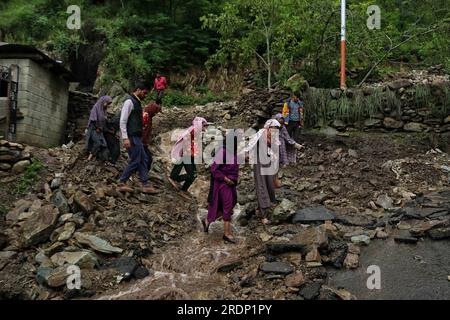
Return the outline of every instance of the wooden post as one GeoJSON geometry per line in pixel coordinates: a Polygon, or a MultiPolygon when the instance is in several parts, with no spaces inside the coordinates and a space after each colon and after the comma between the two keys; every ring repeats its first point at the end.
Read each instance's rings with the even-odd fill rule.
{"type": "Polygon", "coordinates": [[[341,90],[345,90],[346,88],[346,77],[345,73],[346,57],[346,0],[341,0],[341,56],[340,77],[340,86],[341,90]]]}

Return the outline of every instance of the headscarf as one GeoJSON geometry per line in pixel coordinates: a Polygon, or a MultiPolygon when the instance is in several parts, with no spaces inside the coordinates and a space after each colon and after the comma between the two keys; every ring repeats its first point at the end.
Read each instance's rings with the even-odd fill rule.
{"type": "Polygon", "coordinates": [[[192,131],[194,132],[194,136],[200,132],[202,131],[204,125],[208,124],[207,120],[201,117],[195,117],[192,123],[192,126],[190,127],[181,135],[179,137],[171,151],[172,158],[178,158],[181,154],[182,148],[183,150],[183,145],[182,141],[188,136],[190,135],[192,131]]]}
{"type": "Polygon", "coordinates": [[[275,119],[277,120],[284,119],[283,115],[280,113],[279,113],[275,115],[274,118],[275,119]]]}
{"type": "MultiPolygon", "coordinates": [[[[245,152],[249,152],[255,148],[258,142],[265,132],[271,128],[272,127],[278,127],[278,129],[281,125],[277,120],[273,119],[268,119],[264,125],[263,129],[260,129],[250,141],[248,147],[244,149],[245,152]]],[[[279,143],[278,141],[275,143],[279,143]]]]}
{"type": "Polygon", "coordinates": [[[89,119],[88,124],[88,128],[92,122],[96,122],[96,127],[99,128],[104,128],[106,124],[106,112],[104,108],[104,104],[107,103],[112,103],[112,98],[109,96],[103,96],[99,98],[99,99],[91,110],[89,119]]]}

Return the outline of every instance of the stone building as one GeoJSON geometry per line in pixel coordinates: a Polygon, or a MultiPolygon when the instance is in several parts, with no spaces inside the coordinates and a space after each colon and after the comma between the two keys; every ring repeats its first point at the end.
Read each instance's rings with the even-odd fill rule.
{"type": "Polygon", "coordinates": [[[68,98],[69,82],[72,78],[71,72],[64,68],[60,62],[56,61],[34,47],[23,45],[0,43],[0,135],[9,140],[33,145],[46,147],[58,145],[63,141],[68,115],[68,98]]]}

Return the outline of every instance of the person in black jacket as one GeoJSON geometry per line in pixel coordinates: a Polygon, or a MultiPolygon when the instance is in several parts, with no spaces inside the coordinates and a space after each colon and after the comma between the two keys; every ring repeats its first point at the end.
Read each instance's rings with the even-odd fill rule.
{"type": "Polygon", "coordinates": [[[144,149],[144,146],[142,142],[143,126],[143,120],[142,116],[143,112],[142,105],[142,101],[145,99],[149,89],[142,83],[137,83],[133,92],[125,101],[121,111],[120,124],[120,128],[124,146],[127,150],[129,155],[129,162],[120,179],[119,192],[133,192],[134,190],[126,184],[127,181],[133,173],[137,171],[142,185],[142,192],[151,194],[158,193],[155,189],[148,184],[149,177],[148,174],[148,156],[144,149]]]}

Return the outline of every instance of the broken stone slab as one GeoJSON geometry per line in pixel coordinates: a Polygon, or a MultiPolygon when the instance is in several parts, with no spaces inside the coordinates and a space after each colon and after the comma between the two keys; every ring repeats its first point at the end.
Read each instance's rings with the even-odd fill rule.
{"type": "Polygon", "coordinates": [[[415,237],[419,237],[423,236],[429,231],[435,228],[437,228],[445,225],[447,223],[444,221],[435,221],[431,220],[433,221],[428,221],[422,222],[412,227],[409,231],[411,235],[415,237]]]}
{"type": "Polygon", "coordinates": [[[32,206],[33,202],[29,200],[28,200],[21,199],[16,202],[14,207],[6,216],[6,220],[9,222],[13,223],[17,221],[20,214],[29,210],[30,207],[32,206]]]}
{"type": "Polygon", "coordinates": [[[312,283],[308,283],[303,286],[299,293],[306,300],[312,300],[318,297],[320,293],[321,286],[323,286],[320,283],[316,282],[312,283]]]}
{"type": "Polygon", "coordinates": [[[428,231],[428,235],[434,240],[438,240],[449,239],[450,237],[450,228],[448,227],[446,228],[439,228],[428,231]]]}
{"type": "Polygon", "coordinates": [[[86,214],[90,214],[94,211],[95,207],[91,200],[90,200],[88,196],[81,191],[79,191],[75,194],[74,199],[74,201],[81,210],[86,214]]]}
{"type": "Polygon", "coordinates": [[[67,278],[68,278],[70,274],[68,270],[69,265],[64,265],[53,270],[49,273],[45,279],[45,283],[48,287],[55,288],[61,287],[67,285],[67,278]]]}
{"type": "Polygon", "coordinates": [[[232,260],[226,261],[220,264],[217,268],[217,272],[222,273],[226,273],[238,268],[241,268],[243,264],[242,260],[238,259],[236,259],[232,260]]]}
{"type": "Polygon", "coordinates": [[[304,224],[315,222],[323,222],[328,220],[332,221],[336,220],[335,214],[330,211],[326,208],[322,206],[314,207],[302,209],[297,211],[294,216],[292,222],[295,223],[306,223],[304,224]]]}
{"type": "Polygon", "coordinates": [[[294,272],[294,268],[290,265],[286,263],[282,262],[266,262],[261,265],[260,270],[265,273],[271,273],[285,275],[292,274],[290,273],[294,272]]]}
{"type": "Polygon", "coordinates": [[[22,235],[24,247],[28,247],[47,241],[55,228],[57,222],[59,217],[59,212],[57,208],[52,205],[47,205],[40,208],[35,215],[34,215],[24,223],[23,227],[23,231],[22,235]]]}
{"type": "Polygon", "coordinates": [[[392,208],[393,208],[393,200],[388,195],[384,194],[377,197],[376,204],[383,208],[383,209],[388,210],[392,208]]]}
{"type": "Polygon", "coordinates": [[[302,272],[300,271],[298,271],[298,272],[290,274],[285,278],[285,285],[288,287],[297,288],[302,286],[305,282],[305,278],[302,272]]]}
{"type": "Polygon", "coordinates": [[[61,190],[58,190],[54,192],[51,198],[52,203],[56,206],[61,214],[66,214],[70,212],[70,208],[68,202],[66,198],[61,190]]]}
{"type": "Polygon", "coordinates": [[[406,217],[411,218],[420,219],[424,219],[434,214],[443,212],[441,213],[447,214],[448,210],[447,208],[420,208],[408,207],[403,209],[404,212],[406,217]]]}
{"type": "Polygon", "coordinates": [[[97,256],[92,252],[85,250],[86,251],[67,252],[69,251],[60,252],[56,253],[50,258],[53,264],[57,266],[62,266],[66,264],[76,265],[83,269],[94,269],[94,267],[100,265],[97,256]]]}
{"type": "Polygon", "coordinates": [[[107,241],[93,235],[85,234],[87,233],[76,232],[74,236],[77,241],[81,244],[86,245],[92,248],[93,250],[107,254],[122,253],[123,249],[110,245],[107,241]]]}
{"type": "Polygon", "coordinates": [[[310,250],[314,246],[322,249],[327,247],[328,243],[328,236],[326,232],[320,227],[315,227],[311,226],[304,229],[292,238],[292,242],[302,245],[310,250]]]}
{"type": "Polygon", "coordinates": [[[416,244],[419,240],[418,238],[412,237],[403,236],[399,236],[394,238],[394,241],[401,243],[410,244],[416,244]]]}
{"type": "Polygon", "coordinates": [[[279,242],[277,243],[267,243],[266,246],[266,251],[268,254],[275,255],[291,252],[295,252],[306,253],[306,247],[304,244],[296,243],[285,243],[279,242]]]}
{"type": "Polygon", "coordinates": [[[305,260],[307,262],[321,262],[322,260],[322,259],[318,250],[317,247],[313,247],[311,251],[306,255],[305,260]]]}
{"type": "Polygon", "coordinates": [[[55,230],[51,237],[52,242],[53,241],[66,241],[70,239],[74,233],[76,229],[76,224],[72,222],[68,222],[63,226],[55,230]]]}

